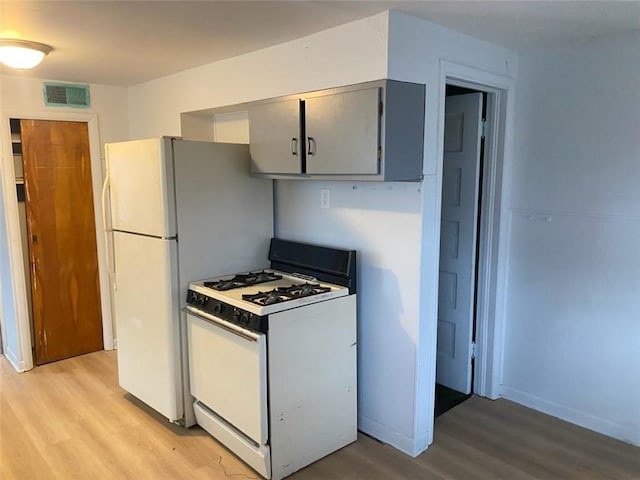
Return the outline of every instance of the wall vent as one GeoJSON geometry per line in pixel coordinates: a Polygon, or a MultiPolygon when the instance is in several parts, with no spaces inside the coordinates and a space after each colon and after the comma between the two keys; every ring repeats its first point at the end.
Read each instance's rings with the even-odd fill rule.
{"type": "Polygon", "coordinates": [[[44,102],[46,106],[62,106],[78,108],[88,108],[90,105],[90,98],[89,85],[52,83],[45,82],[43,90],[44,96],[44,102]]]}

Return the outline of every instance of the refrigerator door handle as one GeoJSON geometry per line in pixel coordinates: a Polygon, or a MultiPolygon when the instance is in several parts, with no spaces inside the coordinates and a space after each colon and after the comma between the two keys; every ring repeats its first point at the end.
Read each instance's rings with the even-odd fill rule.
{"type": "Polygon", "coordinates": [[[109,232],[113,232],[111,226],[108,222],[108,218],[107,211],[108,206],[107,195],[110,185],[110,178],[109,171],[107,168],[102,190],[102,213],[105,239],[106,263],[109,276],[114,289],[116,291],[115,270],[111,264],[111,258],[113,251],[113,242],[109,242],[109,232]],[[111,250],[109,247],[111,244],[111,250]]]}

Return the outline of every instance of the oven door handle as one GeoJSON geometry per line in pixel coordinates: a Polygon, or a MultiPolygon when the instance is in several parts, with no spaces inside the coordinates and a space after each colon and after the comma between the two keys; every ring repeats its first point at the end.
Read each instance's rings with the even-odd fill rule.
{"type": "Polygon", "coordinates": [[[188,305],[183,310],[187,313],[191,314],[197,317],[243,338],[250,341],[257,342],[261,334],[256,333],[233,324],[192,306],[188,305]]]}

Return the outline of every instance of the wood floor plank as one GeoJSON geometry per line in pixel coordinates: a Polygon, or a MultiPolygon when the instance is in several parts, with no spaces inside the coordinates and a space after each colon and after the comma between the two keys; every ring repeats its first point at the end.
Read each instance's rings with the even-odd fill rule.
{"type": "MultiPolygon", "coordinates": [[[[257,474],[199,427],[185,429],[169,423],[157,413],[118,387],[116,352],[101,351],[41,366],[22,374],[16,373],[4,358],[0,358],[0,480],[181,480],[243,480],[260,478],[257,474]]],[[[436,419],[434,444],[422,455],[412,458],[361,433],[354,443],[292,475],[292,480],[569,480],[640,480],[640,448],[586,430],[505,400],[491,401],[476,396],[436,419]]]]}
{"type": "Polygon", "coordinates": [[[403,454],[395,449],[363,434],[359,434],[357,443],[352,444],[298,472],[291,476],[291,480],[323,480],[339,478],[343,480],[357,480],[361,479],[382,480],[396,479],[401,480],[419,479],[442,480],[447,479],[433,470],[430,465],[422,464],[416,460],[403,454]]]}
{"type": "Polygon", "coordinates": [[[585,472],[598,478],[616,478],[628,471],[633,471],[639,468],[640,455],[637,448],[609,438],[510,402],[500,402],[502,408],[498,411],[493,410],[497,403],[475,397],[468,406],[481,405],[482,409],[474,410],[466,409],[460,410],[458,415],[465,423],[472,422],[480,429],[496,429],[501,432],[500,438],[504,448],[508,448],[515,453],[520,449],[525,449],[528,455],[523,459],[542,463],[546,469],[548,464],[554,464],[554,475],[562,474],[564,478],[584,479],[585,472]],[[542,460],[532,458],[541,456],[542,460]]]}
{"type": "MultiPolygon", "coordinates": [[[[0,478],[14,479],[45,478],[50,473],[50,469],[45,459],[40,453],[28,435],[19,435],[11,436],[2,434],[3,430],[0,430],[0,478]]],[[[0,401],[0,417],[3,423],[11,424],[15,425],[19,424],[19,420],[15,415],[13,408],[3,397],[0,401]]]]}
{"type": "Polygon", "coordinates": [[[450,472],[449,465],[459,463],[461,458],[464,458],[465,471],[462,475],[469,479],[499,479],[522,480],[534,480],[535,478],[504,460],[487,454],[475,446],[466,442],[459,436],[440,428],[436,433],[435,443],[421,456],[431,463],[438,464],[438,456],[444,460],[442,469],[446,472],[450,472]]]}

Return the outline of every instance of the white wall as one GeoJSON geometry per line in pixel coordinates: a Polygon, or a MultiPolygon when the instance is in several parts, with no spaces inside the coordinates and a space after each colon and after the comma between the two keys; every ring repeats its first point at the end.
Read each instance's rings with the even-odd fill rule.
{"type": "Polygon", "coordinates": [[[638,184],[640,177],[640,38],[639,32],[612,37],[561,50],[532,52],[521,57],[518,91],[516,154],[513,181],[511,254],[502,392],[506,397],[614,437],[640,445],[640,190],[638,184]]]}
{"type": "MultiPolygon", "coordinates": [[[[29,118],[86,121],[90,123],[90,136],[97,115],[98,133],[99,139],[90,138],[92,150],[98,149],[97,159],[92,158],[92,173],[94,184],[101,185],[103,146],[105,142],[124,140],[128,139],[128,121],[126,88],[90,84],[91,108],[85,109],[44,106],[42,90],[43,79],[20,76],[0,75],[0,118],[8,121],[0,123],[1,151],[0,172],[2,172],[2,187],[4,195],[0,195],[0,201],[2,209],[0,232],[0,284],[2,288],[3,314],[3,325],[6,338],[6,355],[18,370],[30,368],[31,356],[25,289],[29,288],[22,274],[23,265],[20,233],[9,128],[8,118],[29,118]],[[15,275],[10,274],[13,267],[15,275]]],[[[98,231],[99,262],[104,258],[104,237],[98,231]]],[[[103,290],[103,313],[109,313],[110,307],[104,303],[109,297],[103,290]]],[[[107,272],[101,268],[101,286],[107,283],[107,272]]],[[[94,191],[94,201],[100,198],[94,191]]]]}
{"type": "Polygon", "coordinates": [[[185,71],[133,87],[129,89],[130,135],[132,139],[161,135],[180,135],[180,113],[229,105],[294,93],[384,78],[387,64],[386,52],[387,24],[386,13],[372,17],[269,48],[185,71]]]}
{"type": "MultiPolygon", "coordinates": [[[[127,97],[127,88],[92,84],[90,88],[91,106],[85,109],[60,107],[46,107],[43,100],[42,85],[45,79],[17,76],[0,75],[0,89],[1,97],[0,110],[14,115],[37,115],[41,116],[46,114],[59,115],[64,112],[99,115],[100,137],[101,147],[108,142],[127,140],[129,132],[127,97]]],[[[9,126],[1,125],[3,130],[9,126]]]]}
{"type": "Polygon", "coordinates": [[[415,373],[417,326],[419,315],[419,269],[421,210],[421,183],[376,183],[312,182],[283,180],[277,182],[277,233],[285,238],[356,249],[358,265],[358,373],[359,397],[358,408],[360,429],[409,453],[413,453],[414,446],[413,427],[415,408],[415,373]],[[320,189],[330,189],[331,209],[320,209],[320,189]]]}
{"type": "MultiPolygon", "coordinates": [[[[437,294],[440,222],[443,113],[445,81],[445,75],[454,65],[467,80],[478,79],[488,82],[507,83],[517,75],[518,58],[515,53],[428,22],[396,12],[392,12],[389,30],[389,76],[395,79],[426,83],[426,97],[424,179],[420,201],[421,205],[420,246],[412,252],[419,267],[417,291],[419,295],[418,317],[412,320],[412,338],[415,348],[414,372],[415,382],[412,432],[401,432],[414,440],[410,453],[416,454],[425,449],[433,440],[433,394],[435,382],[435,374],[437,318],[437,294]]],[[[379,377],[378,384],[381,388],[389,378],[379,377]]]]}

